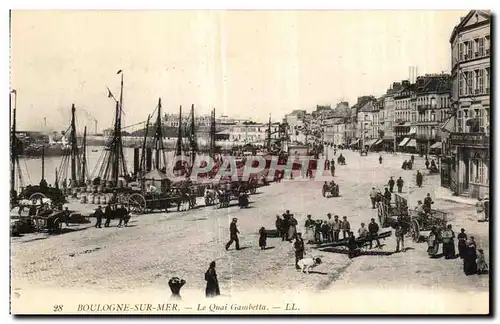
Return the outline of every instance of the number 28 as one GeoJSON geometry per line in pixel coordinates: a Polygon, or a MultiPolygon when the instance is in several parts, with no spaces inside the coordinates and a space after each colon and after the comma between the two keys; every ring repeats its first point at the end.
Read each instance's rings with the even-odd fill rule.
{"type": "Polygon", "coordinates": [[[52,307],[54,307],[53,311],[56,312],[61,312],[63,309],[63,305],[55,305],[52,307]]]}

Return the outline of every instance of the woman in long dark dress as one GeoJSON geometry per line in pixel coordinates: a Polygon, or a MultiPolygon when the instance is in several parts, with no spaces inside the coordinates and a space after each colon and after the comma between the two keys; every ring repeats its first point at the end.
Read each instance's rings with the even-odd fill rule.
{"type": "Polygon", "coordinates": [[[220,291],[216,272],[215,267],[216,265],[214,260],[210,264],[208,269],[205,274],[205,280],[207,281],[206,290],[206,296],[207,298],[219,296],[220,295],[220,291]]]}
{"type": "Polygon", "coordinates": [[[472,235],[467,243],[467,247],[465,251],[464,264],[464,272],[466,275],[470,275],[478,273],[477,272],[477,267],[476,260],[477,256],[476,249],[476,244],[472,235]]]}
{"type": "Polygon", "coordinates": [[[455,258],[455,250],[454,241],[455,235],[452,229],[452,225],[447,225],[447,227],[443,232],[442,236],[443,246],[443,253],[445,257],[445,259],[450,259],[455,258]]]}
{"type": "Polygon", "coordinates": [[[462,228],[460,233],[457,235],[458,243],[458,249],[459,255],[461,259],[464,259],[465,253],[467,246],[467,234],[465,233],[465,229],[462,228]]]}

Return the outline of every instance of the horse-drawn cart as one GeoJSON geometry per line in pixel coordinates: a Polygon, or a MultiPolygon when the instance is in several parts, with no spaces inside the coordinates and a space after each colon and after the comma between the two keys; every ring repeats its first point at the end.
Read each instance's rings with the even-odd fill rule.
{"type": "Polygon", "coordinates": [[[189,209],[193,207],[190,197],[174,190],[170,191],[165,193],[157,192],[141,192],[131,194],[128,198],[128,206],[131,213],[140,214],[149,213],[156,210],[163,210],[168,213],[168,208],[172,207],[173,205],[177,206],[177,211],[180,211],[181,204],[186,203],[189,209]]]}
{"type": "Polygon", "coordinates": [[[16,236],[27,233],[40,232],[46,231],[51,234],[56,234],[61,232],[62,225],[65,221],[66,216],[64,211],[55,211],[49,210],[34,216],[22,216],[11,224],[11,235],[16,236]]]}
{"type": "Polygon", "coordinates": [[[447,221],[447,214],[444,212],[436,210],[431,210],[428,214],[420,213],[420,214],[415,210],[409,209],[407,199],[398,194],[395,194],[394,203],[390,203],[381,194],[377,198],[377,205],[379,222],[382,227],[391,227],[395,228],[397,224],[401,226],[405,235],[409,236],[416,242],[421,241],[422,236],[425,236],[435,225],[438,230],[444,229],[447,221]]]}

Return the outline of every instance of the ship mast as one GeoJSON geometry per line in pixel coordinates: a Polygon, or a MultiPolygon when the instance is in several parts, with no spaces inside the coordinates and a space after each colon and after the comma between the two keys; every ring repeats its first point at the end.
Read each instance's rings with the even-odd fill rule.
{"type": "Polygon", "coordinates": [[[215,111],[215,107],[211,113],[210,129],[209,156],[212,158],[214,158],[215,152],[215,138],[216,130],[215,111]]]}
{"type": "Polygon", "coordinates": [[[76,185],[77,181],[77,165],[78,151],[76,133],[75,111],[75,106],[76,105],[72,104],[71,113],[71,128],[70,132],[71,140],[71,183],[76,185]]]}
{"type": "Polygon", "coordinates": [[[86,140],[87,126],[85,126],[84,129],[83,141],[82,150],[83,150],[82,155],[83,155],[82,160],[81,180],[82,185],[85,182],[87,174],[87,170],[86,151],[86,140]]]}
{"type": "Polygon", "coordinates": [[[123,108],[123,87],[124,83],[122,70],[118,70],[117,74],[121,74],[120,93],[119,101],[115,99],[108,87],[108,97],[114,99],[115,103],[115,120],[112,138],[111,140],[104,150],[104,156],[102,164],[98,165],[99,170],[97,176],[103,181],[111,181],[116,185],[119,177],[127,174],[127,167],[123,151],[121,128],[123,108]]]}
{"type": "Polygon", "coordinates": [[[190,133],[191,159],[191,165],[194,166],[196,155],[197,149],[198,151],[196,135],[195,124],[194,105],[195,104],[192,104],[191,111],[191,126],[190,133]]]}
{"type": "MultiPolygon", "coordinates": [[[[167,166],[165,153],[163,139],[164,138],[161,117],[161,98],[159,98],[158,103],[157,112],[156,127],[154,138],[155,158],[155,169],[159,169],[167,166]]],[[[148,125],[149,123],[149,115],[148,117],[148,125]]]]}
{"type": "Polygon", "coordinates": [[[267,136],[267,151],[270,152],[271,150],[271,116],[269,116],[268,130],[267,133],[268,133],[267,136]]]}
{"type": "Polygon", "coordinates": [[[182,111],[182,104],[179,109],[179,118],[178,133],[178,137],[176,145],[176,156],[178,156],[182,155],[182,115],[181,117],[182,111]]]}

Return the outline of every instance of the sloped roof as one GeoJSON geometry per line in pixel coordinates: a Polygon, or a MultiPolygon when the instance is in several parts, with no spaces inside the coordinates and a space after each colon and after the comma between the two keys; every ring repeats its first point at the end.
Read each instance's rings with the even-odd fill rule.
{"type": "Polygon", "coordinates": [[[168,178],[164,173],[157,169],[153,169],[155,170],[152,170],[145,175],[144,174],[144,179],[149,180],[157,180],[159,181],[168,179],[168,178]]]}
{"type": "Polygon", "coordinates": [[[371,100],[363,105],[359,111],[362,112],[374,112],[378,111],[378,106],[377,108],[371,100]]]}
{"type": "Polygon", "coordinates": [[[461,20],[457,26],[455,26],[451,34],[449,42],[452,43],[459,30],[464,27],[471,18],[476,14],[480,15],[490,21],[491,21],[492,14],[490,10],[471,10],[465,17],[461,18],[461,20]]]}

